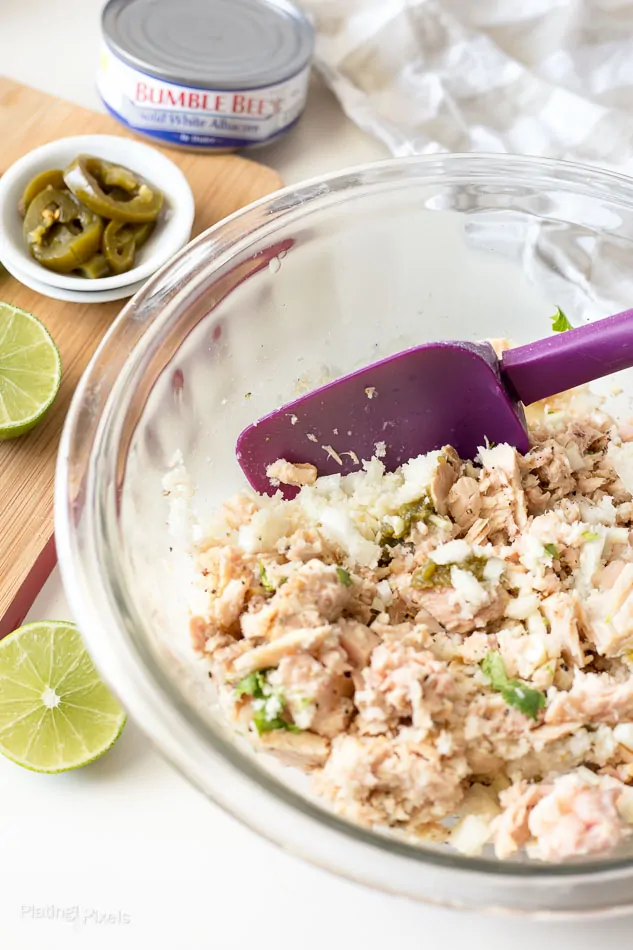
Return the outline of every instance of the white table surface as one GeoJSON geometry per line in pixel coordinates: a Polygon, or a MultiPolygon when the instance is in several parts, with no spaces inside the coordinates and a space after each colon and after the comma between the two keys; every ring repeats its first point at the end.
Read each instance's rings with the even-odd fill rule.
{"type": "MultiPolygon", "coordinates": [[[[25,771],[0,757],[0,945],[8,950],[39,950],[168,947],[178,950],[308,950],[355,948],[413,950],[435,946],[456,950],[466,944],[491,950],[593,949],[597,941],[613,950],[632,946],[633,920],[546,923],[511,919],[484,918],[418,905],[371,892],[303,864],[259,839],[202,797],[166,764],[131,721],[113,752],[85,770],[58,776],[42,776],[25,771]]],[[[93,83],[99,40],[99,0],[0,0],[0,69],[6,75],[94,109],[100,108],[93,83]]],[[[315,80],[304,120],[292,135],[256,156],[278,170],[287,183],[348,165],[385,157],[385,149],[349,123],[328,91],[315,80]]],[[[71,619],[56,570],[34,605],[28,619],[71,619]]]]}

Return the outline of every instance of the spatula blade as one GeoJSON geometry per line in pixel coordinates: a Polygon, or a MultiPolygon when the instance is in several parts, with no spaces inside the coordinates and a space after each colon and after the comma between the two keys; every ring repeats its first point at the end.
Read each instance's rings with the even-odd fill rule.
{"type": "MultiPolygon", "coordinates": [[[[507,442],[526,452],[529,445],[522,406],[502,385],[496,355],[488,344],[440,342],[415,347],[329,383],[284,406],[245,429],[237,440],[237,458],[251,486],[258,492],[271,494],[276,490],[266,475],[266,467],[279,458],[315,464],[319,475],[346,474],[361,469],[361,462],[378,454],[389,471],[411,458],[451,443],[463,458],[473,458],[487,437],[490,442],[507,442]]],[[[284,489],[288,498],[295,490],[284,489]]]]}

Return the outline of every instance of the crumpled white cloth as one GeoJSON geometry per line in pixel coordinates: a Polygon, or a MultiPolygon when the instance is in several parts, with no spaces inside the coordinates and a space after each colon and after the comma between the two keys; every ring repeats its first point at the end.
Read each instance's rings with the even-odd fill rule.
{"type": "Polygon", "coordinates": [[[316,64],[351,119],[368,132],[381,139],[395,156],[448,151],[510,152],[564,158],[633,172],[633,0],[300,0],[303,7],[312,17],[317,30],[316,64]]]}

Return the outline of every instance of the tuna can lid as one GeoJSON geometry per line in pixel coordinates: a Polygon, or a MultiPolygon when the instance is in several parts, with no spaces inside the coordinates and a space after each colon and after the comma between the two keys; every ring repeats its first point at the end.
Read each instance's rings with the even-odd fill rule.
{"type": "Polygon", "coordinates": [[[286,0],[147,0],[108,0],[102,15],[102,30],[107,45],[124,62],[152,76],[183,85],[215,89],[247,89],[267,86],[290,79],[310,63],[314,47],[314,30],[306,16],[286,0]]]}

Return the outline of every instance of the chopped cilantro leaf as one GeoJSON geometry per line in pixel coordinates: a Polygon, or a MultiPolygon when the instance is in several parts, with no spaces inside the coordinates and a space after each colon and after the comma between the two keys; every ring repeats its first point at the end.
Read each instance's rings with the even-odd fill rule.
{"type": "Polygon", "coordinates": [[[265,709],[254,712],[253,717],[253,722],[259,735],[266,732],[277,730],[283,730],[291,732],[298,732],[302,731],[297,726],[292,723],[288,722],[279,716],[271,717],[267,716],[265,709]]]}
{"type": "Polygon", "coordinates": [[[338,579],[344,586],[350,586],[352,583],[352,579],[350,573],[342,567],[337,566],[336,571],[338,579]]]}
{"type": "Polygon", "coordinates": [[[595,541],[600,539],[600,535],[598,533],[590,531],[584,531],[582,535],[583,540],[587,542],[595,541]]]}
{"type": "Polygon", "coordinates": [[[264,688],[267,684],[266,674],[262,671],[256,671],[249,674],[237,683],[234,690],[235,698],[240,698],[245,695],[257,698],[264,698],[264,688]]]}
{"type": "Polygon", "coordinates": [[[564,332],[573,329],[572,325],[561,309],[557,306],[556,313],[551,317],[552,325],[552,330],[555,332],[564,332]]]}
{"type": "Polygon", "coordinates": [[[545,552],[554,558],[558,558],[559,556],[557,548],[553,543],[549,543],[543,545],[545,552]]]}
{"type": "Polygon", "coordinates": [[[269,592],[274,592],[276,589],[273,584],[269,581],[266,570],[265,565],[260,560],[259,565],[259,571],[260,581],[265,590],[269,592]]]}
{"type": "Polygon", "coordinates": [[[244,696],[252,697],[256,701],[253,705],[253,713],[252,720],[258,734],[275,730],[284,730],[294,732],[301,731],[295,724],[284,719],[281,715],[285,706],[285,699],[280,690],[272,686],[268,680],[268,670],[260,670],[249,674],[237,683],[234,689],[234,696],[239,699],[244,696]]]}
{"type": "Polygon", "coordinates": [[[545,704],[545,698],[544,694],[530,687],[519,679],[508,679],[501,654],[497,651],[490,651],[481,663],[482,671],[489,681],[492,689],[500,693],[507,704],[514,707],[522,713],[532,719],[536,719],[539,711],[545,704]]]}
{"type": "Polygon", "coordinates": [[[536,719],[540,710],[545,706],[545,698],[544,694],[536,690],[525,685],[518,680],[511,680],[505,688],[500,691],[505,701],[510,705],[515,707],[522,713],[532,719],[536,719]]]}

